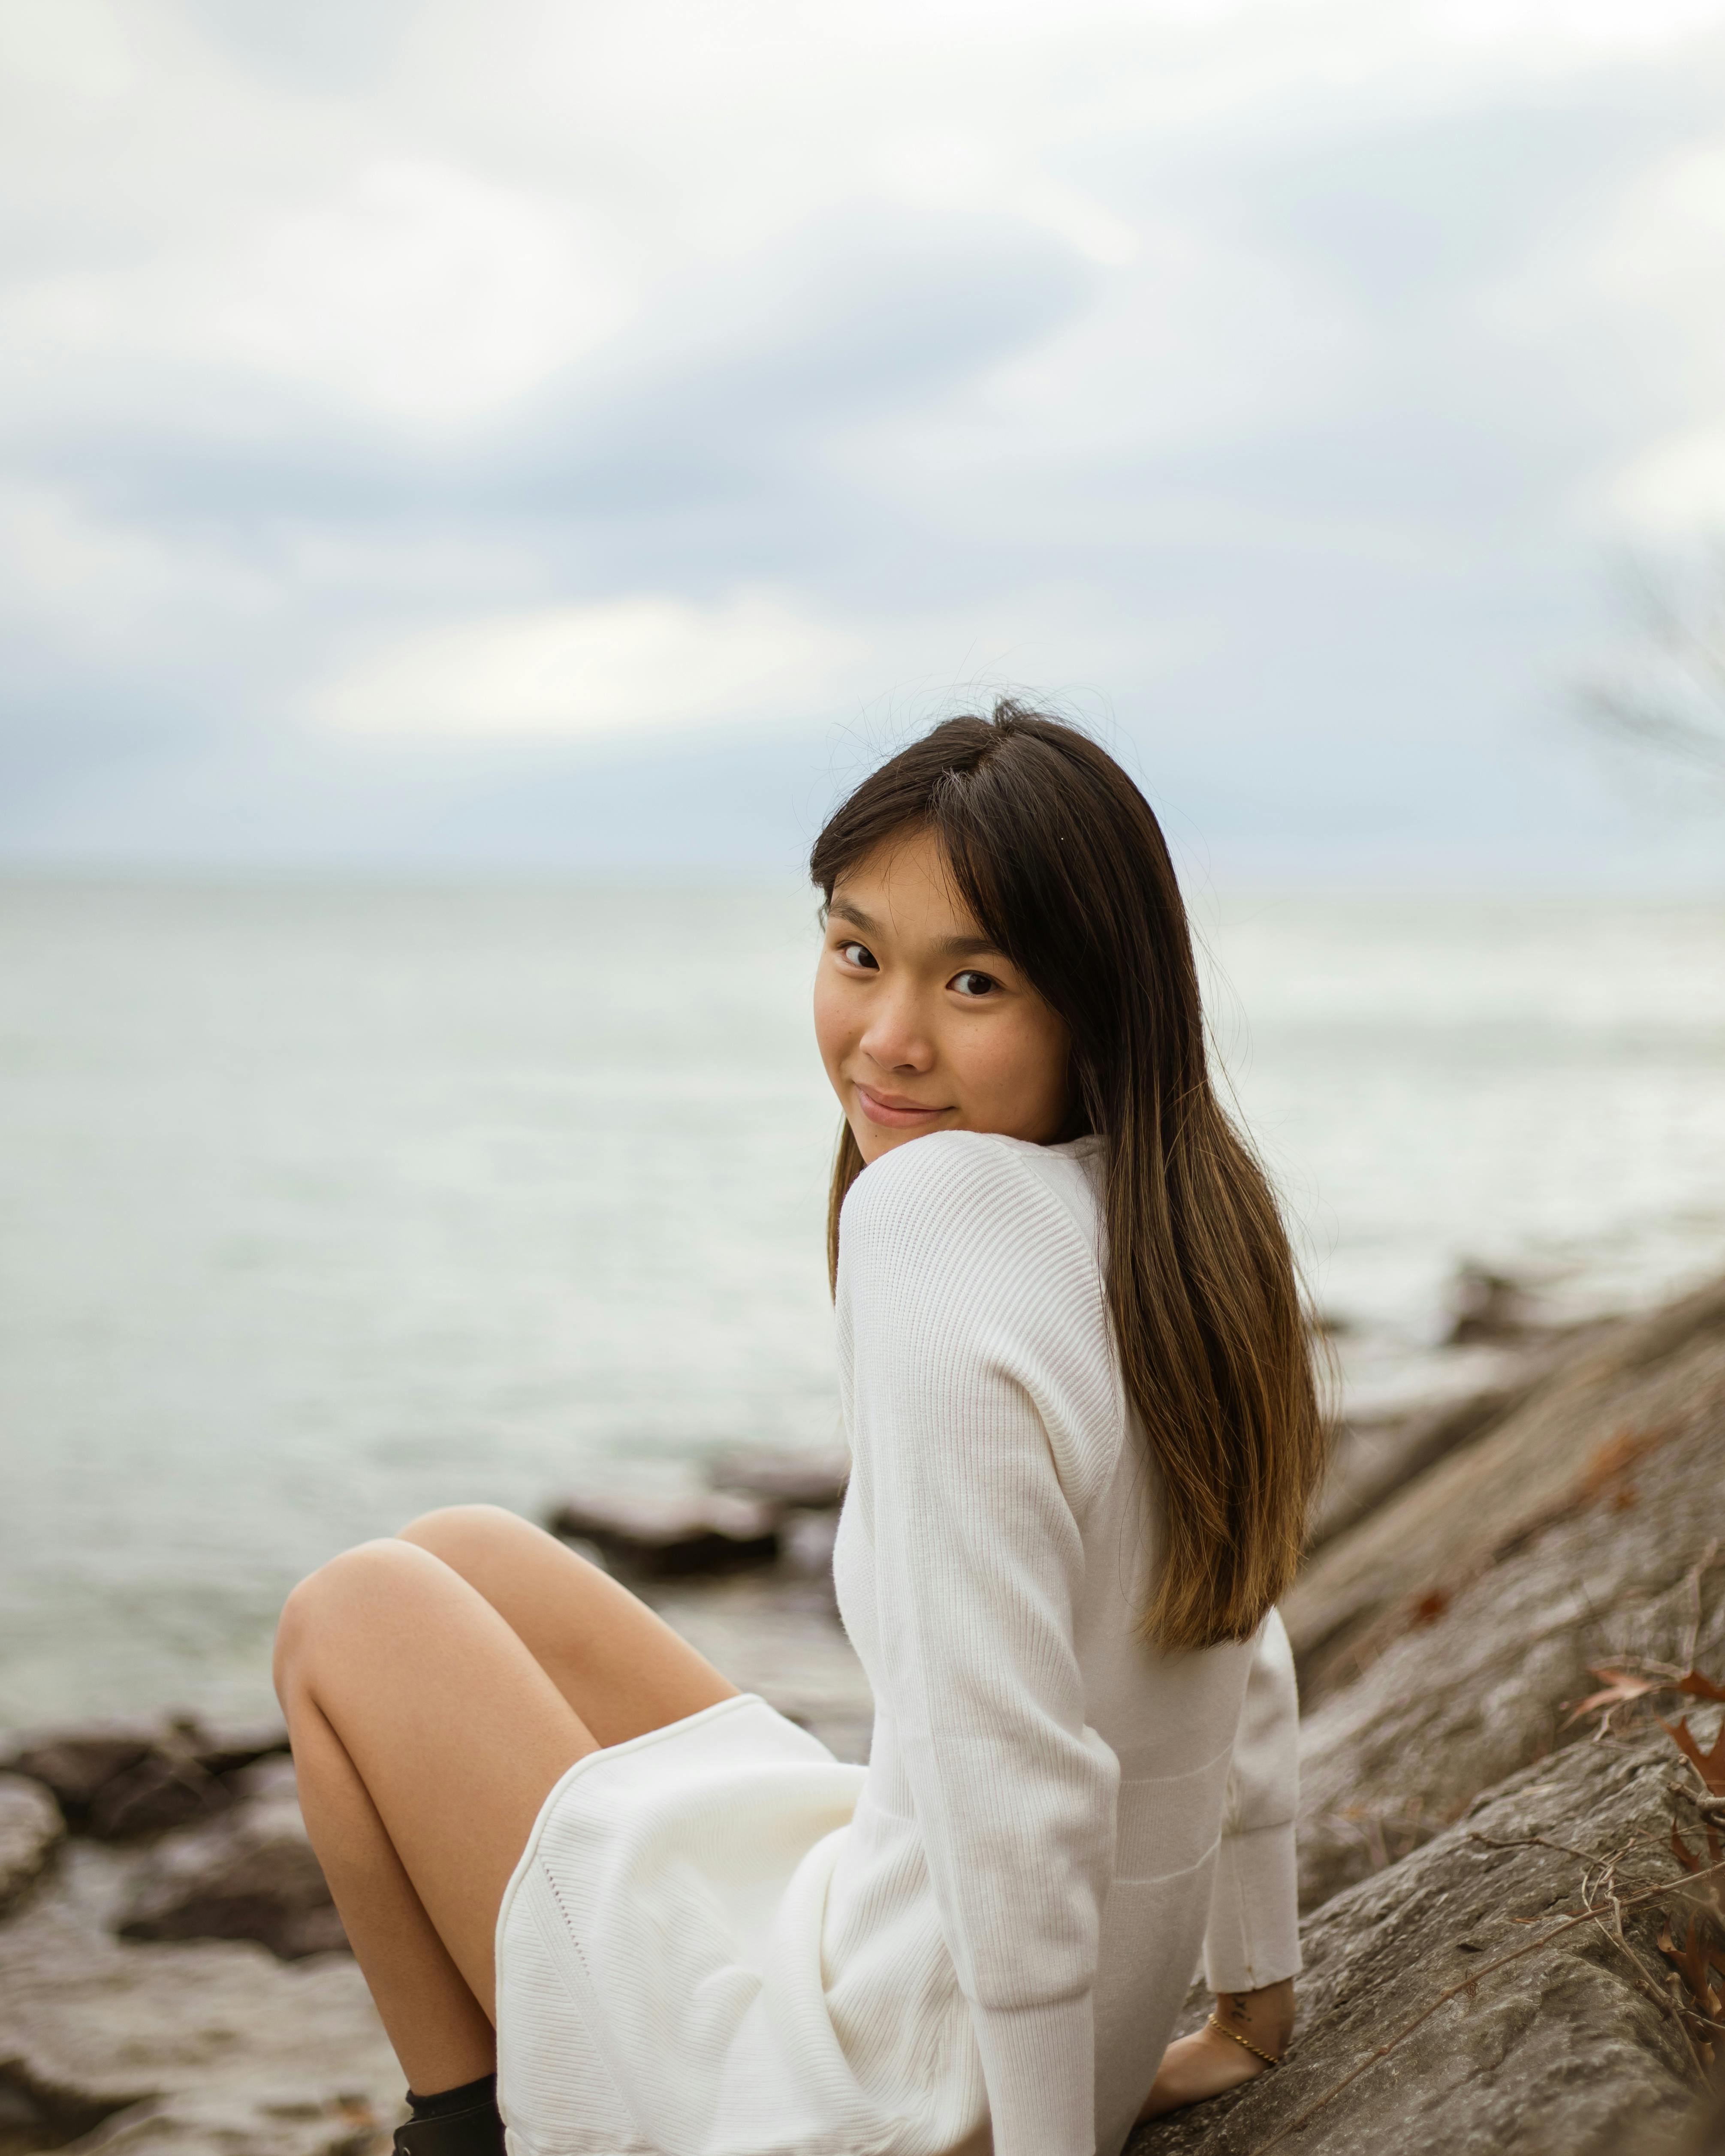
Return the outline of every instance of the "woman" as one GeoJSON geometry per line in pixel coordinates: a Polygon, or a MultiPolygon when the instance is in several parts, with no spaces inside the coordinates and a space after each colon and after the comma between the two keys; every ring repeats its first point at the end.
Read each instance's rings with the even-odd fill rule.
{"type": "Polygon", "coordinates": [[[412,2090],[408,2156],[497,2148],[500,2109],[518,2156],[1113,2156],[1137,2117],[1211,2094],[1275,2063],[1292,2022],[1294,1697],[1288,1646],[1271,1605],[1296,1562],[1322,1446],[1291,1260],[1270,1190],[1211,1092],[1188,927],[1159,828],[1124,772],[1081,733],[1007,703],[991,717],[949,720],[868,778],[821,832],[810,866],[826,901],[815,1030],[845,1115],[828,1233],[853,1474],[834,1555],[839,1606],[877,1700],[870,1764],[855,1768],[729,1682],[624,1589],[527,1524],[485,1507],[447,1511],[333,1561],[294,1594],[277,1654],[308,1830],[412,2090]],[[1201,2032],[1163,2048],[1200,1955],[1219,2006],[1201,2032]]]}

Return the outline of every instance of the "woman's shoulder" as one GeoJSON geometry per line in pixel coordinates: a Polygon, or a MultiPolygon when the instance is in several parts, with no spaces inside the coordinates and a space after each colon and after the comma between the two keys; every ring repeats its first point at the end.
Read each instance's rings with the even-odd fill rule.
{"type": "Polygon", "coordinates": [[[1016,1241],[1051,1235],[1062,1240],[1076,1229],[1089,1246],[1094,1244],[1098,1219],[1093,1142],[1046,1147],[996,1134],[951,1129],[931,1133],[893,1148],[864,1169],[846,1196],[841,1218],[841,1245],[905,1237],[995,1240],[1004,1233],[1016,1241]]]}

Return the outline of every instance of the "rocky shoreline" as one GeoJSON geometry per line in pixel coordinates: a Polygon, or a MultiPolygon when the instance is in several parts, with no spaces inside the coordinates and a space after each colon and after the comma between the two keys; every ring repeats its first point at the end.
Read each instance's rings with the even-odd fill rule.
{"type": "MultiPolygon", "coordinates": [[[[1546,1337],[1522,1327],[1489,1389],[1343,1434],[1307,1571],[1285,1606],[1303,1685],[1301,1869],[1307,1962],[1298,2029],[1285,2066],[1230,2097],[1140,2131],[1132,2156],[1255,2156],[1284,2143],[1324,2156],[1507,2149],[1588,2156],[1678,2147],[1725,2035],[1725,1281],[1648,1316],[1546,1337]]],[[[372,2156],[398,2114],[401,2082],[302,1830],[281,1731],[212,1729],[183,1720],[39,1734],[0,1758],[0,2156],[169,2149],[193,2156],[372,2156]]],[[[551,1523],[627,1578],[718,1664],[850,1758],[865,1756],[871,1705],[832,1607],[828,1567],[842,1466],[742,1456],[718,1463],[710,1497],[652,1509],[570,1499],[551,1523]]]]}

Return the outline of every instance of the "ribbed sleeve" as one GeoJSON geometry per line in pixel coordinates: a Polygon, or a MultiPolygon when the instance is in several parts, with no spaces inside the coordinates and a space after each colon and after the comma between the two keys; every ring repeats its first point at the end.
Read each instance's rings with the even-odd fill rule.
{"type": "Polygon", "coordinates": [[[1073,1616],[1085,1576],[1081,1519],[1107,1474],[1119,1414],[1098,1300],[1096,1260],[1070,1214],[999,1141],[954,1132],[932,1135],[884,1156],[854,1186],[842,1218],[839,1302],[852,1374],[850,1433],[857,1476],[870,1492],[881,1673],[944,1934],[973,2016],[998,2156],[1091,2156],[1095,2144],[1093,2013],[1101,1910],[1111,1877],[1117,1763],[1087,1729],[1073,1616]]]}
{"type": "Polygon", "coordinates": [[[1272,1609],[1260,1632],[1244,1697],[1235,1745],[1204,1948],[1205,1981],[1214,1993],[1256,1989],[1296,1974],[1301,1967],[1298,1936],[1295,1822],[1298,1801],[1298,1707],[1292,1652],[1279,1614],[1272,1609]]]}

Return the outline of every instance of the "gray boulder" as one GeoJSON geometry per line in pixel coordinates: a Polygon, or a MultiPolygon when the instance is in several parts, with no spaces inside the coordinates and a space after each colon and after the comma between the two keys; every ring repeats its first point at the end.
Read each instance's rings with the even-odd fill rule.
{"type": "Polygon", "coordinates": [[[1411,1856],[1332,1900],[1303,1923],[1300,2019],[1284,2064],[1231,2094],[1140,2129],[1128,2146],[1133,2156],[1261,2156],[1275,2147],[1310,2156],[1380,2156],[1389,2149],[1455,2156],[1512,2150],[1519,2156],[1620,2156],[1649,2134],[1673,2131],[1695,2103],[1700,2069],[1673,2005],[1657,1938],[1685,1880],[1668,1840],[1675,1812],[1698,1845],[1693,1799],[1671,1794],[1677,1756],[1662,1733],[1642,1730],[1624,1746],[1578,1745],[1526,1769],[1411,1856]],[[1618,1936],[1601,1880],[1615,1886],[1622,1925],[1618,1936]],[[1586,1877],[1598,1910],[1579,1922],[1586,1877]]]}
{"type": "Polygon", "coordinates": [[[722,1490],[688,1496],[652,1497],[605,1495],[567,1498],[553,1510],[545,1523],[559,1537],[589,1546],[603,1563],[629,1576],[660,1577],[717,1573],[773,1564],[779,1555],[779,1505],[722,1490]]]}
{"type": "Polygon", "coordinates": [[[81,1825],[99,1794],[118,1778],[141,1764],[157,1748],[162,1732],[151,1725],[102,1724],[76,1730],[49,1732],[18,1746],[0,1762],[6,1771],[28,1777],[49,1789],[69,1822],[81,1825]]]}
{"type": "Polygon", "coordinates": [[[843,1450],[823,1454],[757,1450],[731,1450],[716,1456],[708,1465],[708,1478],[714,1489],[733,1491],[770,1503],[803,1511],[835,1511],[844,1499],[850,1473],[849,1456],[843,1450]]]}
{"type": "Polygon", "coordinates": [[[165,1835],[140,1860],[117,1928],[122,1938],[136,1940],[255,1939],[284,1961],[347,1948],[346,1936],[299,1811],[290,1762],[281,1761],[234,1778],[242,1802],[220,1818],[165,1835]]]}
{"type": "Polygon", "coordinates": [[[50,1789],[72,1830],[111,1840],[137,1840],[223,1811],[230,1799],[223,1778],[286,1747],[286,1732],[275,1722],[246,1729],[210,1729],[194,1717],[182,1716],[147,1724],[106,1723],[42,1733],[18,1745],[0,1763],[0,1768],[27,1776],[50,1789]]]}
{"type": "Polygon", "coordinates": [[[64,1833],[64,1818],[50,1792],[39,1783],[16,1775],[0,1774],[0,1914],[8,1910],[45,1870],[64,1833]]]}

